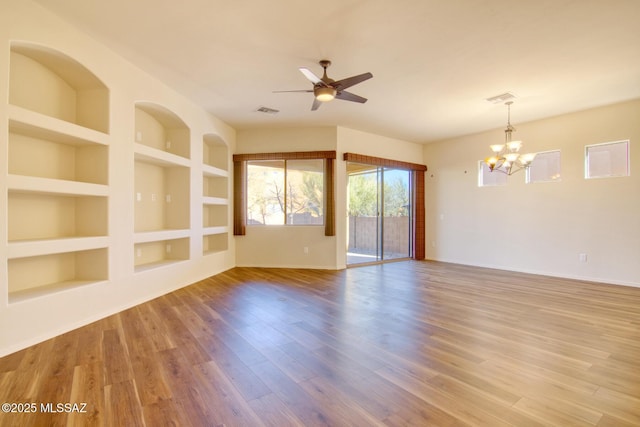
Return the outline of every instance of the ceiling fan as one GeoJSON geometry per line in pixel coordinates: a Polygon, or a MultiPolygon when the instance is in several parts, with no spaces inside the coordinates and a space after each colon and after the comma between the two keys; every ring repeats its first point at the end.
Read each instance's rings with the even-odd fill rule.
{"type": "Polygon", "coordinates": [[[298,68],[306,78],[313,83],[313,89],[306,90],[274,91],[274,93],[293,92],[313,92],[315,97],[311,109],[313,111],[318,109],[322,102],[326,102],[337,99],[361,103],[365,103],[367,99],[344,90],[373,77],[370,72],[350,77],[336,81],[327,76],[327,68],[331,65],[331,61],[327,60],[322,60],[318,62],[323,68],[324,72],[322,78],[317,76],[307,68],[304,67],[298,68]]]}

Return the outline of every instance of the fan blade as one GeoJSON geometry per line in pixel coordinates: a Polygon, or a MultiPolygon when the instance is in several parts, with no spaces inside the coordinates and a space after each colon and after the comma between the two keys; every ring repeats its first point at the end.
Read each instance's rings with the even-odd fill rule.
{"type": "Polygon", "coordinates": [[[362,103],[366,103],[367,99],[349,92],[345,91],[341,91],[336,94],[335,98],[337,99],[355,102],[362,103]]]}
{"type": "Polygon", "coordinates": [[[322,103],[323,102],[319,101],[315,98],[314,99],[311,110],[314,111],[318,109],[322,103]]]}
{"type": "Polygon", "coordinates": [[[313,90],[283,90],[279,91],[274,91],[271,93],[292,93],[296,92],[303,93],[301,92],[308,93],[313,92],[313,90]]]}
{"type": "Polygon", "coordinates": [[[364,81],[369,79],[374,76],[369,72],[360,75],[354,76],[333,82],[331,85],[340,91],[340,90],[345,89],[364,81]]]}
{"type": "Polygon", "coordinates": [[[325,85],[325,83],[317,76],[311,71],[307,68],[301,67],[299,69],[306,78],[310,81],[315,84],[321,84],[325,85]]]}

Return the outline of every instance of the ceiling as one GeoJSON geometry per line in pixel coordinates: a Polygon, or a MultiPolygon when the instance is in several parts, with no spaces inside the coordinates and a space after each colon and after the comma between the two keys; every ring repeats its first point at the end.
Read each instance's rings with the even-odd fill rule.
{"type": "Polygon", "coordinates": [[[514,124],[640,97],[640,0],[326,0],[314,2],[297,0],[35,0],[173,88],[237,129],[295,126],[342,126],[420,143],[503,127],[506,123],[506,106],[489,102],[485,99],[508,91],[516,96],[511,115],[514,124]],[[374,77],[348,90],[369,99],[365,104],[334,100],[311,112],[311,93],[272,93],[276,90],[311,89],[312,85],[297,69],[305,66],[321,76],[320,59],[332,60],[328,75],[336,80],[369,71],[374,77]],[[255,111],[262,106],[279,110],[279,114],[266,114],[255,111]]]}

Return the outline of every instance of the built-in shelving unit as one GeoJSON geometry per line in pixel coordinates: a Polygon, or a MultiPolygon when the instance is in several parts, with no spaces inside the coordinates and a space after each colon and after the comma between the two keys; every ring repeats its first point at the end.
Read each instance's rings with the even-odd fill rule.
{"type": "Polygon", "coordinates": [[[229,159],[228,146],[216,135],[208,134],[203,136],[203,238],[203,253],[206,254],[224,251],[228,249],[228,174],[229,169],[228,165],[229,159]]]}
{"type": "Polygon", "coordinates": [[[227,221],[232,220],[230,200],[233,193],[229,175],[236,132],[153,75],[135,66],[104,45],[33,2],[0,1],[0,142],[0,356],[9,354],[144,301],[234,267],[234,237],[227,221]]]}
{"type": "Polygon", "coordinates": [[[95,75],[75,60],[57,51],[38,45],[15,42],[11,44],[8,117],[7,195],[8,215],[8,290],[10,303],[60,291],[64,289],[108,280],[108,232],[109,90],[95,75]]]}
{"type": "Polygon", "coordinates": [[[134,263],[136,273],[180,260],[189,260],[190,211],[190,131],[184,122],[175,114],[163,107],[148,103],[137,103],[135,110],[135,141],[134,145],[135,167],[135,202],[134,225],[135,236],[134,263]]]}

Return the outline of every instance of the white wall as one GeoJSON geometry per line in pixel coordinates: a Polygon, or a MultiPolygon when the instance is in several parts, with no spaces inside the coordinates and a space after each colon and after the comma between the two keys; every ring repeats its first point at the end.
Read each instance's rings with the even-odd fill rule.
{"type": "Polygon", "coordinates": [[[3,178],[0,183],[0,356],[27,346],[230,268],[235,265],[234,239],[230,237],[228,250],[205,256],[202,253],[202,136],[207,133],[217,135],[229,145],[229,155],[235,150],[235,131],[163,84],[122,59],[106,48],[62,21],[49,12],[27,0],[3,0],[0,6],[0,127],[0,176],[7,177],[8,121],[9,42],[17,40],[38,44],[60,51],[81,63],[95,74],[110,89],[110,107],[108,209],[108,280],[16,302],[9,302],[7,265],[8,217],[7,181],[3,178]],[[138,101],[148,101],[164,106],[178,115],[191,129],[190,225],[190,260],[134,275],[134,196],[133,144],[134,138],[134,104],[138,101]]]}
{"type": "Polygon", "coordinates": [[[503,129],[427,144],[424,148],[424,157],[430,168],[426,175],[427,259],[589,280],[640,286],[640,175],[637,170],[640,165],[640,100],[623,103],[528,123],[515,123],[514,139],[523,139],[524,150],[537,152],[561,149],[561,182],[525,184],[523,171],[511,176],[506,186],[479,188],[477,184],[477,161],[489,155],[489,144],[503,141],[503,129]],[[584,145],[630,139],[631,177],[585,180],[584,175],[584,145]],[[587,253],[587,263],[579,261],[579,253],[587,253]]]}

